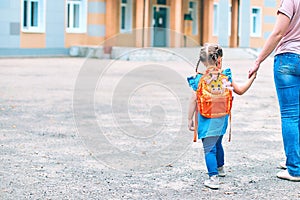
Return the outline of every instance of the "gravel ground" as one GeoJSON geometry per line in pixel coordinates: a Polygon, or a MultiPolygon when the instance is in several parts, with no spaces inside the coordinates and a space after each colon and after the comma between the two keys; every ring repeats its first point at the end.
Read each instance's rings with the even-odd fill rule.
{"type": "MultiPolygon", "coordinates": [[[[118,91],[116,87],[121,87],[121,94],[129,84],[114,85],[115,78],[133,78],[139,85],[144,77],[150,77],[147,81],[156,80],[149,71],[143,71],[140,77],[124,73],[129,69],[136,69],[140,66],[150,67],[159,65],[155,63],[115,61],[108,70],[103,71],[111,61],[91,60],[92,64],[81,58],[24,58],[2,59],[0,61],[0,146],[1,152],[0,175],[0,199],[269,199],[300,199],[300,183],[281,180],[276,177],[278,163],[284,159],[280,127],[279,111],[272,76],[272,61],[265,62],[252,88],[244,96],[235,96],[232,118],[232,142],[227,142],[228,134],[224,138],[227,177],[221,179],[221,189],[211,190],[203,186],[203,182],[207,177],[201,144],[192,144],[192,133],[187,131],[185,118],[188,105],[181,105],[188,101],[191,92],[187,85],[183,86],[184,78],[176,83],[173,79],[165,84],[168,92],[174,92],[170,99],[163,90],[157,89],[157,93],[146,87],[140,94],[136,93],[135,99],[124,99],[118,94],[112,98],[111,91],[118,91]],[[160,134],[149,135],[147,131],[145,137],[135,137],[131,135],[121,134],[117,128],[126,128],[129,122],[122,118],[123,111],[119,103],[125,100],[129,103],[136,102],[130,107],[130,118],[137,120],[124,132],[132,133],[137,126],[160,134]],[[81,111],[90,109],[89,105],[83,104],[86,100],[85,89],[78,80],[84,76],[85,84],[94,78],[96,73],[98,87],[87,87],[94,89],[93,116],[81,111]],[[165,117],[166,129],[158,131],[157,126],[161,126],[159,117],[162,112],[165,117]],[[98,136],[89,124],[96,122],[104,133],[98,136]],[[106,113],[114,108],[119,125],[106,113]],[[103,134],[110,144],[97,145],[97,141],[103,134]],[[91,64],[92,73],[84,74],[82,70],[91,64]],[[158,98],[164,110],[153,106],[158,98]],[[176,102],[182,106],[181,110],[177,110],[176,102]],[[152,109],[150,115],[145,114],[148,108],[152,109]],[[179,125],[171,123],[179,119],[179,125]],[[109,102],[116,107],[109,108],[109,102]],[[103,73],[99,82],[100,72],[103,73]],[[117,70],[112,65],[119,66],[117,70]],[[150,121],[151,126],[146,128],[150,121]],[[141,164],[137,161],[141,158],[141,164]],[[145,119],[141,117],[147,115],[145,119]]],[[[254,60],[225,60],[223,64],[232,66],[233,76],[237,82],[241,82],[246,78],[248,69],[254,60]]],[[[177,68],[176,72],[184,77],[194,72],[185,62],[159,63],[164,66],[177,68]]]]}

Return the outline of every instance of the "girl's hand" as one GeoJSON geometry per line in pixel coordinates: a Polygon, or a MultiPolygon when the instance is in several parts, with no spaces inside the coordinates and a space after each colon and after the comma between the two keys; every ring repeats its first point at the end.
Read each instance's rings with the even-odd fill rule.
{"type": "Polygon", "coordinates": [[[190,131],[194,131],[194,123],[192,119],[189,119],[188,122],[188,128],[190,131]]]}

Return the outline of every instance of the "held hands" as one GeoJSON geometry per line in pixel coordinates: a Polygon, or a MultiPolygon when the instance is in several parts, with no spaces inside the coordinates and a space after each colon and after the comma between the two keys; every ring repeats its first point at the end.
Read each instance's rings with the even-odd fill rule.
{"type": "Polygon", "coordinates": [[[188,119],[188,128],[190,131],[194,131],[194,123],[192,119],[188,119]]]}
{"type": "Polygon", "coordinates": [[[260,66],[260,64],[256,59],[254,66],[253,67],[249,69],[248,76],[249,80],[251,78],[254,78],[255,80],[257,73],[257,72],[260,66]],[[255,77],[252,77],[253,76],[255,77]]]}
{"type": "Polygon", "coordinates": [[[253,79],[255,79],[257,75],[257,71],[254,71],[251,75],[250,77],[250,69],[249,71],[249,77],[247,78],[255,80],[253,79]]]}

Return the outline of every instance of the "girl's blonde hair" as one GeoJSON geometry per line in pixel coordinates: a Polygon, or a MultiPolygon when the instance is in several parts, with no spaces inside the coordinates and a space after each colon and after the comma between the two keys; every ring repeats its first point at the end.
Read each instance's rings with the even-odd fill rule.
{"type": "Polygon", "coordinates": [[[217,44],[215,44],[205,43],[203,47],[201,47],[200,52],[199,59],[196,66],[196,72],[197,72],[200,62],[205,63],[207,63],[207,65],[213,65],[217,66],[218,64],[218,58],[223,56],[223,51],[221,47],[217,44]]]}

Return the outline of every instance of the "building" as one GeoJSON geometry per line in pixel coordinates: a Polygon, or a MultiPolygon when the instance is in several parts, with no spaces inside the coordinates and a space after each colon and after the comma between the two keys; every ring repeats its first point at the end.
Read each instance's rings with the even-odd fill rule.
{"type": "Polygon", "coordinates": [[[0,55],[67,55],[70,47],[81,45],[99,45],[107,47],[119,46],[140,47],[172,47],[199,46],[206,42],[215,42],[225,47],[237,47],[260,48],[270,33],[276,20],[276,11],[279,5],[279,0],[0,0],[0,55]]]}

